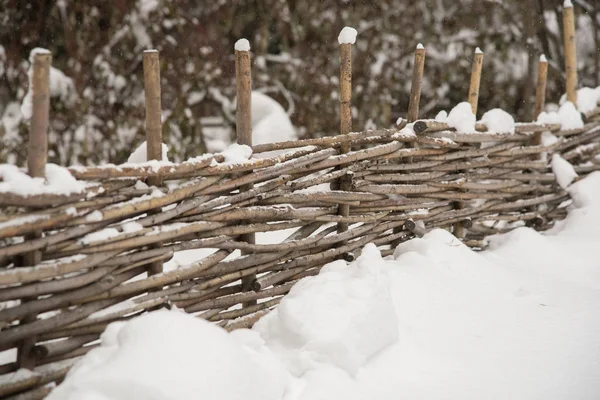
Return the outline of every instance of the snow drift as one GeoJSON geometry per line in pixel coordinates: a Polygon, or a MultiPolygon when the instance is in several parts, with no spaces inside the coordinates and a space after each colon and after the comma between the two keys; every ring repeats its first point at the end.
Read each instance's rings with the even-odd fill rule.
{"type": "Polygon", "coordinates": [[[437,230],[398,246],[393,256],[383,259],[374,245],[367,245],[359,259],[351,264],[339,260],[324,267],[318,276],[307,278],[296,285],[278,308],[258,322],[253,330],[242,330],[229,334],[219,328],[178,311],[161,311],[142,316],[122,325],[112,324],[104,334],[102,345],[85,356],[49,399],[215,399],[400,399],[597,399],[600,394],[599,366],[600,345],[600,263],[597,256],[600,233],[600,173],[594,173],[568,187],[576,203],[567,219],[543,234],[523,226],[507,234],[490,238],[490,249],[476,254],[445,230],[437,230]]]}

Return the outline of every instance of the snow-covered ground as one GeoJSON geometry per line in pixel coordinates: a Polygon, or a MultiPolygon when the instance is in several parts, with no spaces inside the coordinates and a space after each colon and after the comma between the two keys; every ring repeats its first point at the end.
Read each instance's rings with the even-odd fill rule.
{"type": "Polygon", "coordinates": [[[229,332],[179,311],[158,311],[135,319],[125,324],[112,324],[103,335],[103,346],[90,352],[51,395],[50,399],[100,400],[105,399],[304,399],[600,399],[600,173],[595,173],[569,187],[576,203],[566,220],[549,232],[539,233],[526,227],[491,239],[490,249],[476,254],[447,232],[439,229],[400,245],[393,256],[383,260],[374,246],[368,245],[355,263],[337,261],[326,266],[318,276],[307,278],[295,286],[277,309],[262,319],[253,329],[229,332]]]}

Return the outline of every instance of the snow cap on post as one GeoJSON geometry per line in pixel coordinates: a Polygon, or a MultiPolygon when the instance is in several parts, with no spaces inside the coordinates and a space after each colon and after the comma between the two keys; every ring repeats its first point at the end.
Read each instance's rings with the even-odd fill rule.
{"type": "Polygon", "coordinates": [[[540,57],[539,62],[542,62],[547,63],[548,61],[545,55],[546,54],[542,54],[540,57]]]}
{"type": "Polygon", "coordinates": [[[419,43],[416,48],[418,50],[423,50],[424,48],[423,44],[421,43],[419,43]]]}
{"type": "Polygon", "coordinates": [[[483,51],[478,47],[476,47],[475,54],[483,54],[483,51]]]}
{"type": "Polygon", "coordinates": [[[338,37],[338,41],[340,45],[343,44],[353,44],[356,42],[357,30],[351,27],[345,26],[341,31],[338,37]]]}
{"type": "Polygon", "coordinates": [[[244,38],[240,39],[235,43],[234,49],[237,51],[250,51],[250,44],[248,40],[244,38]]]}
{"type": "Polygon", "coordinates": [[[563,8],[572,8],[573,6],[572,1],[570,0],[565,0],[563,4],[563,8]]]}

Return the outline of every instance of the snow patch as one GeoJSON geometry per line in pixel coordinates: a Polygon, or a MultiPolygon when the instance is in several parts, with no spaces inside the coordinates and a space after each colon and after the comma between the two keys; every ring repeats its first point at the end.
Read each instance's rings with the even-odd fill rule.
{"type": "Polygon", "coordinates": [[[356,41],[357,34],[357,30],[351,27],[345,26],[341,31],[338,36],[338,43],[341,44],[354,44],[356,41]]]}
{"type": "Polygon", "coordinates": [[[476,116],[472,113],[471,105],[467,102],[461,102],[452,109],[449,114],[446,121],[449,127],[455,128],[457,132],[464,133],[475,133],[476,116]]]}
{"type": "Polygon", "coordinates": [[[244,38],[237,40],[234,46],[234,49],[237,51],[250,51],[250,44],[248,40],[244,38]]]}
{"type": "MultiPolygon", "coordinates": [[[[254,346],[202,319],[177,311],[156,311],[134,319],[126,323],[112,323],[102,335],[102,345],[88,353],[70,372],[66,380],[49,395],[48,400],[73,399],[98,399],[127,400],[135,398],[154,400],[163,399],[225,399],[230,400],[253,399],[282,399],[287,376],[277,363],[262,352],[263,344],[258,337],[254,346]]],[[[250,331],[248,335],[259,336],[250,331]]]]}
{"type": "Polygon", "coordinates": [[[279,307],[258,322],[255,327],[267,343],[270,349],[281,357],[295,376],[301,376],[308,371],[324,364],[338,367],[352,376],[356,375],[360,367],[381,350],[394,343],[398,336],[397,322],[394,313],[394,307],[390,292],[389,281],[379,250],[372,244],[368,244],[357,261],[348,266],[342,260],[330,264],[317,276],[305,279],[298,283],[282,301],[279,307]]]}
{"type": "Polygon", "coordinates": [[[566,189],[578,176],[574,169],[572,165],[558,154],[554,154],[552,158],[551,166],[553,172],[556,177],[557,181],[561,188],[566,189]]]}
{"type": "MultiPolygon", "coordinates": [[[[145,140],[141,145],[136,148],[132,154],[128,157],[127,163],[138,164],[147,162],[147,143],[145,140]]],[[[162,142],[162,160],[159,161],[168,161],[168,146],[162,142]]]]}
{"type": "Polygon", "coordinates": [[[582,117],[575,107],[572,102],[565,102],[559,108],[558,112],[553,111],[540,113],[537,120],[538,123],[547,124],[560,124],[562,130],[569,130],[582,128],[584,124],[582,117]]]}
{"type": "Polygon", "coordinates": [[[482,117],[481,121],[485,124],[487,128],[490,133],[515,133],[515,123],[514,119],[510,114],[503,110],[498,108],[496,108],[486,112],[482,117]]]}
{"type": "Polygon", "coordinates": [[[86,187],[86,182],[76,180],[66,168],[53,164],[47,164],[45,171],[46,178],[33,178],[13,165],[3,164],[0,167],[0,176],[4,180],[0,182],[0,193],[11,193],[26,197],[31,196],[47,194],[66,195],[80,193],[84,191],[86,187]]]}

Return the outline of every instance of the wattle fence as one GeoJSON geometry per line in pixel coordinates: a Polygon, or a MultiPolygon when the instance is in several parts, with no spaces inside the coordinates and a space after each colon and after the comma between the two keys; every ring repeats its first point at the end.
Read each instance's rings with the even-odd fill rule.
{"type": "MultiPolygon", "coordinates": [[[[33,64],[33,115],[30,142],[29,175],[48,178],[32,181],[25,172],[12,166],[0,166],[0,185],[7,185],[0,195],[0,351],[17,349],[17,360],[0,366],[0,396],[18,395],[22,398],[43,398],[51,389],[51,383],[61,381],[76,359],[97,346],[100,335],[110,322],[126,320],[151,310],[174,306],[230,330],[248,327],[274,307],[298,280],[318,273],[322,265],[337,259],[354,260],[366,243],[375,243],[384,255],[391,255],[396,245],[435,228],[450,229],[471,248],[484,249],[485,237],[525,225],[544,230],[566,216],[571,200],[568,192],[559,185],[550,163],[553,154],[560,154],[581,177],[600,168],[600,107],[584,115],[585,126],[564,131],[559,124],[517,123],[513,132],[490,132],[484,123],[475,124],[475,133],[457,132],[442,121],[417,119],[425,49],[417,48],[409,114],[394,128],[350,133],[351,43],[341,43],[341,134],[336,136],[252,146],[254,157],[248,159],[244,146],[219,154],[208,154],[176,164],[161,160],[160,93],[157,52],[144,53],[147,94],[148,158],[156,160],[138,164],[74,167],[63,169],[45,165],[45,146],[48,112],[47,74],[51,55],[38,53],[33,64]],[[163,270],[163,265],[177,251],[207,248],[205,256],[179,268],[163,270]],[[255,233],[279,232],[277,244],[256,243],[255,233]],[[540,140],[543,132],[551,132],[557,141],[540,140]]],[[[251,145],[249,117],[250,79],[250,52],[243,46],[236,47],[236,70],[238,74],[238,143],[251,145]]],[[[475,54],[469,101],[475,113],[483,54],[475,54]]],[[[543,109],[545,74],[540,73],[536,114],[543,109]]],[[[567,97],[576,103],[576,81],[567,97]]]]}

